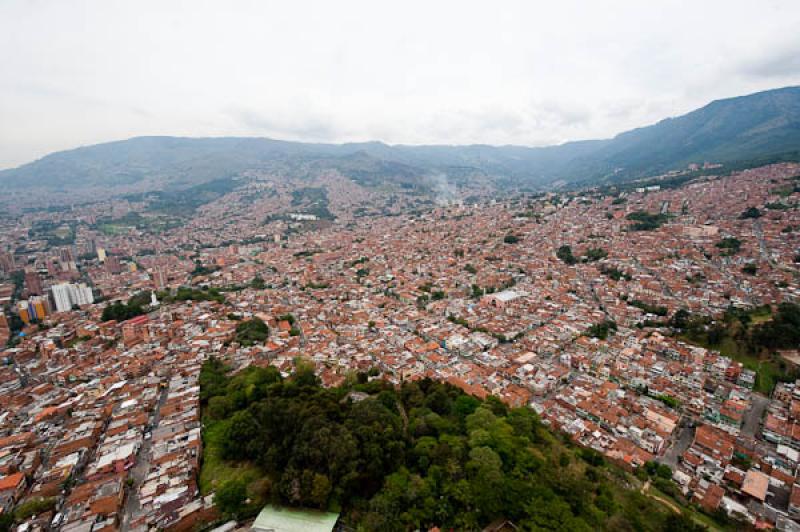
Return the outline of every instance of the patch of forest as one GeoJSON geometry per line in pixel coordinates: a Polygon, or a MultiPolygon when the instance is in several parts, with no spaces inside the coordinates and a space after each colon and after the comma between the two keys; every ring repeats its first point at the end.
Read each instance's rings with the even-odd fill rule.
{"type": "Polygon", "coordinates": [[[255,515],[266,502],[341,512],[344,523],[357,530],[423,530],[434,528],[476,531],[501,518],[527,530],[702,530],[686,513],[679,514],[638,491],[638,481],[590,449],[581,449],[549,431],[530,408],[510,408],[495,398],[478,399],[451,385],[427,379],[395,386],[362,372],[340,387],[323,389],[311,368],[300,363],[295,374],[285,380],[275,368],[250,367],[232,376],[222,362],[213,358],[204,363],[200,379],[204,418],[204,458],[200,481],[202,493],[215,492],[216,504],[226,517],[242,518],[255,515]]]}

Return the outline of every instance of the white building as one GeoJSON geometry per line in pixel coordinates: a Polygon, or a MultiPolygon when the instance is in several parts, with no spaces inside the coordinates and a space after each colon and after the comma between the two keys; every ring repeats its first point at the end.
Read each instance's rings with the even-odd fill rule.
{"type": "Polygon", "coordinates": [[[64,283],[60,284],[52,285],[51,289],[55,303],[56,309],[59,312],[65,312],[71,310],[72,306],[70,299],[69,283],[64,283]]]}
{"type": "Polygon", "coordinates": [[[82,283],[77,285],[69,283],[62,283],[51,286],[51,288],[57,312],[65,312],[71,310],[74,305],[84,305],[94,303],[92,291],[86,284],[82,283]]]}

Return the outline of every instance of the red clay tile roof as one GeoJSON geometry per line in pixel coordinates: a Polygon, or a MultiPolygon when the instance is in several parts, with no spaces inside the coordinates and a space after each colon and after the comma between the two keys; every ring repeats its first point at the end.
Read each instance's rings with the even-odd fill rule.
{"type": "Polygon", "coordinates": [[[17,473],[0,478],[0,492],[15,489],[24,481],[24,473],[17,473]]]}

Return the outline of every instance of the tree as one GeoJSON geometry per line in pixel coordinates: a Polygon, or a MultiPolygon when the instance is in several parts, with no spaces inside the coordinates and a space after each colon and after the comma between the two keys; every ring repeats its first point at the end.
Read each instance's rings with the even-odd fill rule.
{"type": "Polygon", "coordinates": [[[616,281],[620,281],[622,279],[628,281],[632,280],[632,276],[622,271],[615,267],[602,264],[599,269],[601,273],[616,281]]]}
{"type": "Polygon", "coordinates": [[[538,429],[541,425],[537,414],[532,410],[528,408],[515,408],[510,410],[506,418],[507,422],[512,428],[515,436],[525,438],[530,441],[536,441],[538,437],[537,433],[538,429]]]}
{"type": "Polygon", "coordinates": [[[0,532],[9,532],[12,527],[14,522],[14,518],[11,512],[4,512],[0,514],[0,532]]]}
{"type": "Polygon", "coordinates": [[[740,219],[754,219],[758,218],[762,216],[760,210],[755,207],[749,207],[740,215],[740,219]]]}
{"type": "Polygon", "coordinates": [[[315,374],[315,367],[313,362],[307,360],[299,357],[296,357],[294,361],[295,365],[295,372],[293,380],[296,383],[301,386],[314,386],[318,385],[319,381],[315,374]]]}
{"type": "Polygon", "coordinates": [[[561,245],[556,252],[556,256],[566,264],[571,265],[575,264],[577,261],[573,255],[571,247],[568,245],[561,245]]]}
{"type": "Polygon", "coordinates": [[[754,329],[752,333],[752,341],[755,346],[773,350],[787,348],[796,348],[800,343],[800,305],[789,303],[781,303],[778,307],[777,311],[772,320],[758,325],[754,329]]]}
{"type": "Polygon", "coordinates": [[[479,429],[487,430],[494,425],[497,419],[491,409],[483,405],[479,406],[473,413],[466,418],[466,427],[469,432],[479,429]]]}
{"type": "Polygon", "coordinates": [[[478,298],[484,295],[485,294],[485,290],[484,290],[477,284],[472,284],[471,287],[471,294],[473,298],[478,298]]]}
{"type": "Polygon", "coordinates": [[[248,459],[252,459],[257,457],[261,440],[260,436],[261,432],[258,421],[249,411],[245,410],[236,412],[232,417],[225,433],[222,448],[223,454],[226,458],[235,460],[248,459]]]}
{"type": "Polygon", "coordinates": [[[235,339],[243,346],[249,346],[263,342],[268,338],[269,332],[268,326],[259,317],[254,317],[254,318],[240,322],[237,326],[235,339]]]}
{"type": "Polygon", "coordinates": [[[670,324],[673,328],[683,330],[688,326],[691,315],[686,309],[678,309],[673,315],[670,320],[670,324]]]}
{"type": "Polygon", "coordinates": [[[594,262],[605,258],[608,256],[608,252],[601,248],[591,248],[587,250],[586,257],[587,262],[594,262]]]}
{"type": "Polygon", "coordinates": [[[211,397],[224,394],[228,380],[226,376],[227,369],[221,361],[217,358],[212,356],[202,366],[199,377],[201,403],[207,404],[211,397]]]}
{"type": "Polygon", "coordinates": [[[464,419],[475,411],[480,404],[480,401],[473,397],[468,395],[459,395],[459,397],[454,401],[453,410],[459,419],[464,419]]]}
{"type": "Polygon", "coordinates": [[[609,333],[617,330],[617,326],[615,322],[611,320],[606,320],[606,321],[593,325],[586,331],[585,335],[587,336],[604,340],[608,337],[609,333]]]}
{"type": "Polygon", "coordinates": [[[504,490],[504,475],[502,469],[503,462],[498,454],[489,447],[483,446],[470,450],[469,459],[466,469],[473,480],[471,498],[485,519],[490,518],[501,514],[504,490]]]}
{"type": "Polygon", "coordinates": [[[740,251],[742,242],[738,239],[733,237],[726,237],[717,242],[714,246],[724,251],[723,252],[723,255],[729,256],[734,255],[740,251]]]}
{"type": "Polygon", "coordinates": [[[438,414],[443,415],[449,414],[452,406],[452,400],[442,388],[437,388],[434,392],[428,395],[424,404],[429,408],[438,414]]]}
{"type": "Polygon", "coordinates": [[[315,473],[313,479],[313,483],[311,491],[311,501],[316,507],[324,509],[327,505],[328,499],[331,492],[331,483],[326,475],[315,473]]]}
{"type": "Polygon", "coordinates": [[[672,512],[667,518],[663,528],[664,532],[703,532],[707,530],[706,526],[696,523],[687,512],[679,514],[672,512]]]}
{"type": "Polygon", "coordinates": [[[245,507],[245,502],[247,498],[246,487],[243,481],[238,479],[229,480],[222,484],[215,494],[214,501],[218,509],[225,515],[234,518],[241,514],[245,507]]]}
{"type": "Polygon", "coordinates": [[[53,510],[56,506],[57,500],[53,497],[46,498],[36,497],[28,500],[23,503],[14,510],[14,518],[19,521],[24,521],[39,514],[53,510]]]}
{"type": "Polygon", "coordinates": [[[10,313],[10,311],[5,311],[4,314],[7,314],[8,318],[9,329],[12,334],[17,333],[23,329],[25,325],[23,321],[18,314],[14,313],[10,313]]]}
{"type": "Polygon", "coordinates": [[[667,394],[660,394],[655,396],[655,398],[671,408],[676,409],[680,406],[680,401],[677,399],[667,394]]]}
{"type": "Polygon", "coordinates": [[[208,412],[211,417],[217,419],[224,419],[232,409],[232,405],[230,399],[226,396],[216,396],[210,398],[208,404],[208,412]]]}
{"type": "Polygon", "coordinates": [[[748,263],[742,267],[742,272],[748,275],[754,275],[757,273],[758,269],[757,265],[756,265],[752,263],[748,263]]]}

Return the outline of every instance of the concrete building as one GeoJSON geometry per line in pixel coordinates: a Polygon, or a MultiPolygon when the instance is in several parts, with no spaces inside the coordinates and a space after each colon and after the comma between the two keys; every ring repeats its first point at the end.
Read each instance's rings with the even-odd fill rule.
{"type": "Polygon", "coordinates": [[[73,305],[79,306],[93,303],[94,299],[91,289],[83,283],[77,285],[69,283],[63,283],[51,286],[51,288],[57,312],[66,312],[72,309],[73,305]]]}

